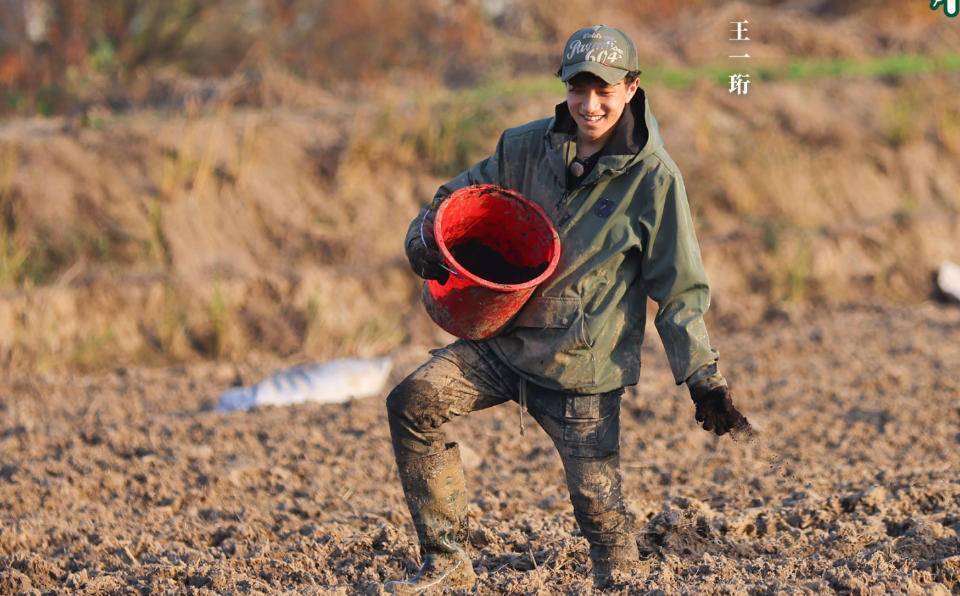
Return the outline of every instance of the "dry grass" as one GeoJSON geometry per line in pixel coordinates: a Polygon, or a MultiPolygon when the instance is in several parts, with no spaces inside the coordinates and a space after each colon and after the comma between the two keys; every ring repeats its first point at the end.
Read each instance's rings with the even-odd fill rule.
{"type": "MultiPolygon", "coordinates": [[[[390,352],[406,342],[434,343],[433,330],[418,303],[418,287],[399,249],[408,220],[441,182],[491,151],[501,129],[549,114],[562,91],[551,76],[502,77],[467,88],[450,89],[427,77],[406,79],[404,86],[384,85],[361,98],[330,93],[281,70],[260,69],[218,83],[210,100],[201,100],[203,85],[168,83],[182,100],[177,111],[93,112],[71,119],[6,125],[0,150],[0,337],[0,360],[6,368],[94,368],[128,362],[180,362],[198,358],[237,360],[253,350],[306,359],[390,352]]],[[[670,151],[684,172],[721,316],[747,322],[771,305],[817,301],[845,302],[875,295],[900,301],[924,298],[927,268],[945,258],[960,259],[952,240],[957,234],[960,139],[960,110],[952,100],[956,75],[946,70],[924,73],[926,61],[832,57],[785,66],[757,83],[748,98],[732,98],[699,66],[653,68],[643,79],[670,151]],[[691,76],[689,84],[674,85],[671,72],[691,76]]],[[[716,50],[706,35],[691,30],[687,38],[695,56],[716,50]]],[[[801,43],[818,34],[805,25],[783,44],[801,43]]],[[[687,25],[669,21],[662,36],[687,25]]],[[[770,12],[786,32],[791,20],[770,12]]]]}
{"type": "Polygon", "coordinates": [[[914,72],[930,53],[960,49],[956,30],[921,2],[878,3],[831,0],[799,8],[783,1],[747,0],[719,5],[698,0],[610,0],[601,5],[583,0],[566,2],[562,11],[546,0],[466,1],[452,4],[439,0],[399,3],[382,0],[356,0],[348,4],[312,2],[308,0],[263,0],[238,6],[226,0],[167,0],[161,10],[156,3],[83,0],[61,3],[40,0],[29,3],[7,1],[0,3],[4,34],[0,39],[0,112],[24,115],[88,112],[92,106],[124,107],[169,102],[168,76],[222,77],[274,64],[310,82],[353,98],[378,90],[384,82],[427,78],[458,87],[552,70],[559,47],[571,31],[594,22],[613,23],[635,37],[645,71],[669,84],[687,85],[690,72],[673,67],[703,66],[712,79],[723,76],[725,69],[708,68],[728,55],[725,34],[729,20],[748,17],[754,22],[761,77],[854,73],[859,67],[846,59],[888,53],[890,47],[919,50],[920,56],[895,58],[882,69],[914,72]]]}

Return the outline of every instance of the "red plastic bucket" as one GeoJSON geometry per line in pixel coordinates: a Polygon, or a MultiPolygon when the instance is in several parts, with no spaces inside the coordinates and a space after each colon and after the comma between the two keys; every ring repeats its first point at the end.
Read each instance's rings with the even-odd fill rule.
{"type": "Polygon", "coordinates": [[[465,187],[454,192],[442,202],[434,222],[434,237],[451,275],[444,285],[432,279],[425,283],[422,296],[427,312],[440,327],[458,337],[477,340],[491,337],[502,329],[530,297],[536,287],[553,273],[559,261],[561,247],[557,231],[542,208],[515,191],[494,185],[486,184],[465,187]]]}

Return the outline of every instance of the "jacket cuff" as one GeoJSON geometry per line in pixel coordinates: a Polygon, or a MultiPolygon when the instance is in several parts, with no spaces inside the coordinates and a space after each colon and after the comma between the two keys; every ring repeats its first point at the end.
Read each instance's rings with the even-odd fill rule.
{"type": "Polygon", "coordinates": [[[719,387],[728,387],[727,381],[719,371],[716,361],[703,366],[696,371],[687,379],[686,383],[690,392],[692,397],[703,395],[719,387]]]}

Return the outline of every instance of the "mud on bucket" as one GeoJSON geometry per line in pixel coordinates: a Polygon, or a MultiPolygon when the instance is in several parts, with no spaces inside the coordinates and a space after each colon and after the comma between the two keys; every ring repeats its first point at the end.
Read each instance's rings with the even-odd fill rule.
{"type": "Polygon", "coordinates": [[[441,204],[434,222],[434,237],[451,274],[444,286],[433,279],[425,283],[422,296],[425,307],[431,317],[441,328],[458,337],[477,340],[491,337],[502,329],[530,297],[537,286],[554,272],[560,258],[560,242],[557,232],[542,208],[513,190],[487,184],[465,187],[454,192],[441,204]]]}

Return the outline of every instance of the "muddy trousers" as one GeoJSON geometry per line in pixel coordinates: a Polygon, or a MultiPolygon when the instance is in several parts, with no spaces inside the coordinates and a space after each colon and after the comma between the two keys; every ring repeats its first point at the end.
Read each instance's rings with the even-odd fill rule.
{"type": "MultiPolygon", "coordinates": [[[[466,503],[463,476],[455,444],[447,442],[441,426],[455,417],[518,399],[521,379],[483,343],[459,340],[442,349],[431,351],[432,358],[401,382],[387,397],[388,419],[400,476],[420,541],[422,555],[450,551],[451,546],[462,548],[467,539],[464,508],[466,503]]],[[[637,558],[637,549],[622,496],[619,466],[619,414],[622,389],[604,394],[579,395],[549,390],[526,383],[526,411],[550,436],[560,454],[576,519],[584,537],[589,541],[595,576],[603,570],[629,567],[637,558]]]]}

